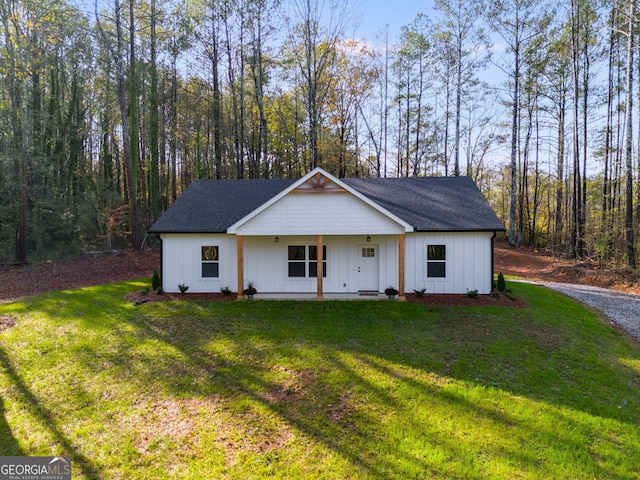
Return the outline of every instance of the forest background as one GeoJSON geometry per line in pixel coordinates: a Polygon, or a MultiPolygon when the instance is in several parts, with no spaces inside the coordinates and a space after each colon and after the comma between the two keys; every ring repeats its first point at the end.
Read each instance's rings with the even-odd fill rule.
{"type": "Polygon", "coordinates": [[[591,258],[600,264],[635,267],[639,209],[640,68],[636,0],[478,0],[437,0],[394,38],[383,24],[374,40],[362,41],[350,35],[358,21],[352,2],[339,0],[118,0],[79,4],[64,0],[2,0],[0,10],[0,263],[21,263],[86,251],[141,246],[158,241],[145,235],[147,230],[188,184],[197,179],[298,178],[318,165],[339,177],[385,177],[427,175],[471,175],[507,227],[507,242],[576,258],[591,258]]]}

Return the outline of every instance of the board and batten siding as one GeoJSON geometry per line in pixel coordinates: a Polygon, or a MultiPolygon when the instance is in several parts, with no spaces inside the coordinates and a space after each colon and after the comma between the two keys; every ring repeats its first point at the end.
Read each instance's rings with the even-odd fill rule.
{"type": "MultiPolygon", "coordinates": [[[[323,236],[323,243],[326,247],[327,276],[323,280],[323,293],[356,293],[358,289],[358,267],[359,249],[363,246],[376,246],[379,259],[377,285],[380,292],[390,285],[398,286],[397,236],[370,236],[370,242],[366,242],[366,236],[353,235],[351,236],[323,236]]],[[[316,236],[280,236],[276,244],[274,237],[245,237],[244,243],[245,265],[245,281],[252,281],[260,293],[284,292],[289,293],[316,293],[317,281],[316,277],[288,277],[288,246],[316,245],[316,236]]]]}
{"type": "Polygon", "coordinates": [[[443,294],[463,294],[468,291],[477,290],[481,294],[490,294],[492,290],[491,244],[493,232],[453,232],[449,233],[423,233],[407,234],[406,239],[406,265],[405,269],[406,291],[410,293],[414,290],[425,288],[427,293],[443,294]],[[446,245],[446,278],[427,278],[427,245],[446,245]]]}
{"type": "Polygon", "coordinates": [[[237,256],[236,237],[225,234],[162,234],[162,287],[166,293],[179,293],[178,284],[188,285],[188,293],[219,293],[221,288],[228,287],[233,291],[237,289],[237,256]],[[202,278],[201,246],[219,246],[219,278],[202,278]]]}
{"type": "Polygon", "coordinates": [[[405,227],[349,193],[290,193],[265,209],[254,217],[249,219],[238,227],[236,233],[240,235],[250,236],[271,235],[363,235],[384,235],[404,233],[405,227]]]}
{"type": "MultiPolygon", "coordinates": [[[[479,232],[459,233],[412,233],[406,235],[405,248],[405,289],[408,293],[425,287],[428,293],[464,294],[469,290],[477,290],[482,294],[489,294],[492,288],[491,273],[491,244],[492,232],[479,232]],[[427,245],[446,245],[446,278],[427,278],[427,245]]],[[[168,293],[177,293],[179,283],[189,286],[188,293],[218,293],[222,287],[228,287],[234,292],[237,288],[237,244],[235,235],[221,234],[163,234],[162,277],[163,289],[168,293]],[[201,246],[215,245],[219,247],[219,278],[201,278],[201,246]]],[[[398,235],[324,235],[322,240],[327,250],[327,277],[323,280],[324,293],[355,293],[359,290],[358,263],[361,246],[376,246],[379,262],[377,285],[380,292],[389,286],[398,287],[398,235]]],[[[288,278],[288,245],[316,245],[316,235],[287,235],[279,234],[277,243],[274,235],[244,237],[244,280],[253,282],[260,293],[315,293],[317,285],[316,277],[288,278]]]]}

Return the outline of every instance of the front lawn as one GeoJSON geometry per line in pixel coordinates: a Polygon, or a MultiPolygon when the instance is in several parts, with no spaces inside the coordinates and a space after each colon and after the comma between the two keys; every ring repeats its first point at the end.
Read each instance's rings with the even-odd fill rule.
{"type": "Polygon", "coordinates": [[[0,455],[71,455],[74,478],[275,478],[372,479],[637,478],[640,474],[640,348],[578,304],[538,287],[521,284],[509,286],[532,306],[526,309],[491,307],[426,307],[416,304],[382,301],[324,302],[249,301],[212,303],[179,301],[131,305],[123,296],[146,286],[141,282],[125,282],[98,287],[50,293],[0,307],[2,323],[18,323],[0,334],[0,455]]]}

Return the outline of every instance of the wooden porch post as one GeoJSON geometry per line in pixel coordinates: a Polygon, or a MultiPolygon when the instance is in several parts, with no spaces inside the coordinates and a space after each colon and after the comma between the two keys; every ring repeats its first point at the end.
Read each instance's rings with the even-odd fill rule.
{"type": "Polygon", "coordinates": [[[398,246],[399,278],[398,280],[399,300],[406,300],[405,293],[405,234],[398,234],[398,246]]]}
{"type": "Polygon", "coordinates": [[[243,294],[244,286],[244,251],[243,247],[244,242],[243,236],[237,234],[237,280],[238,282],[237,299],[240,300],[244,298],[244,292],[243,294]]]}
{"type": "Polygon", "coordinates": [[[323,235],[317,235],[317,299],[322,301],[323,297],[323,259],[323,235]]]}

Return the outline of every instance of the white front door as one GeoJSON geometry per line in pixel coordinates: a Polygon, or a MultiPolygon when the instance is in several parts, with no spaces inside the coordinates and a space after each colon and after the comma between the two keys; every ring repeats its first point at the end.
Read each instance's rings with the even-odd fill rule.
{"type": "Polygon", "coordinates": [[[357,283],[359,291],[379,291],[379,265],[378,254],[379,252],[378,245],[364,244],[366,245],[358,245],[357,266],[357,283]]]}

